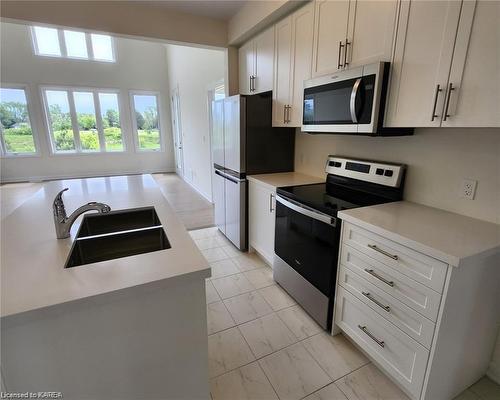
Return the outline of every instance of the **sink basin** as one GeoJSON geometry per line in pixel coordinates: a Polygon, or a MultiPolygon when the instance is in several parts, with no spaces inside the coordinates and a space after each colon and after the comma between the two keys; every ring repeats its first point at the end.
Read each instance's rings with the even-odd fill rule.
{"type": "Polygon", "coordinates": [[[105,214],[86,214],[83,219],[77,234],[77,238],[92,236],[110,233],[156,226],[162,225],[153,206],[140,208],[112,211],[105,214]]]}
{"type": "Polygon", "coordinates": [[[171,248],[170,244],[156,212],[153,207],[143,207],[145,208],[112,211],[106,214],[92,214],[84,216],[66,263],[65,269],[92,263],[163,250],[171,248]]]}

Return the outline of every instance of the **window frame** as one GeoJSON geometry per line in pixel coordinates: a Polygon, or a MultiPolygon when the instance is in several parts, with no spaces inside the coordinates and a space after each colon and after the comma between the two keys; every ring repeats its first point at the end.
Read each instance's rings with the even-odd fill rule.
{"type": "Polygon", "coordinates": [[[89,62],[104,63],[108,64],[117,62],[116,55],[116,51],[115,38],[107,33],[85,31],[80,29],[66,29],[48,25],[37,24],[30,26],[31,41],[33,53],[36,56],[41,57],[72,60],[89,62]],[[35,27],[41,27],[55,29],[57,30],[59,48],[61,55],[54,55],[40,54],[39,52],[35,30],[35,27]],[[85,34],[85,39],[88,58],[83,57],[69,56],[67,51],[65,39],[64,31],[80,32],[85,34]],[[111,40],[111,48],[112,60],[95,59],[92,44],[91,34],[95,34],[109,36],[111,40]]]}
{"type": "Polygon", "coordinates": [[[132,125],[132,134],[135,147],[135,151],[141,153],[154,153],[165,152],[165,141],[163,136],[162,121],[162,111],[161,113],[162,105],[161,94],[159,91],[137,90],[129,90],[129,97],[131,113],[132,125]],[[156,100],[158,115],[158,124],[160,147],[157,149],[141,149],[139,140],[138,133],[137,121],[135,115],[136,110],[135,109],[134,95],[142,95],[155,96],[156,100]]]}
{"type": "Polygon", "coordinates": [[[35,148],[35,152],[29,153],[11,153],[7,152],[6,146],[4,140],[3,129],[0,125],[0,131],[2,131],[0,137],[0,157],[3,158],[36,157],[40,157],[40,144],[38,136],[38,132],[34,124],[33,111],[33,107],[31,97],[30,89],[28,84],[16,84],[0,82],[0,88],[9,89],[19,89],[24,90],[26,101],[28,116],[32,133],[33,141],[35,148]]]}
{"type": "Polygon", "coordinates": [[[50,155],[55,156],[82,155],[123,154],[128,151],[125,131],[123,127],[123,110],[120,99],[120,89],[110,88],[84,87],[74,86],[41,85],[40,90],[41,102],[43,107],[44,119],[47,130],[47,137],[49,145],[50,155]],[[48,102],[46,95],[46,91],[63,91],[67,93],[69,110],[74,136],[75,150],[57,151],[55,145],[55,138],[53,133],[52,124],[49,113],[48,102]],[[98,134],[100,149],[96,151],[85,151],[81,149],[80,135],[80,131],[77,120],[77,113],[75,108],[73,92],[89,92],[93,94],[94,106],[96,121],[96,127],[98,134]],[[123,150],[106,150],[104,131],[102,120],[100,99],[99,98],[99,93],[110,94],[116,94],[122,140],[123,150]]]}

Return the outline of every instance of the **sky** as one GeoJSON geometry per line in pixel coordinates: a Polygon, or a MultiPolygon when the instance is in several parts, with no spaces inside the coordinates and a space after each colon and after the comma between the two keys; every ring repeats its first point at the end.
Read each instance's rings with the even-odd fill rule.
{"type": "Polygon", "coordinates": [[[0,88],[0,101],[3,102],[17,102],[26,103],[26,99],[24,91],[25,90],[19,89],[0,88]]]}

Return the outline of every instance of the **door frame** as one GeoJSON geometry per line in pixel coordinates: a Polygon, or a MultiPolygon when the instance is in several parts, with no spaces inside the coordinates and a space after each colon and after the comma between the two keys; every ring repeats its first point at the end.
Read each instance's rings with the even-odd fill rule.
{"type": "Polygon", "coordinates": [[[171,114],[171,118],[173,138],[174,150],[175,168],[176,172],[180,177],[184,178],[184,167],[183,144],[183,136],[181,119],[180,98],[179,89],[176,85],[171,91],[170,96],[171,114]]]}

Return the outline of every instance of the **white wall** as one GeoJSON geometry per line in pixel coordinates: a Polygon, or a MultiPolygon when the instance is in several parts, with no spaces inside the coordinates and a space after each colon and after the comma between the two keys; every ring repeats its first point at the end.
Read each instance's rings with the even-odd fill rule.
{"type": "Polygon", "coordinates": [[[178,86],[180,101],[181,124],[183,139],[184,171],[184,179],[209,200],[212,201],[211,178],[212,167],[211,158],[208,93],[208,89],[225,78],[225,51],[204,49],[173,45],[167,45],[167,56],[169,87],[173,89],[178,86]]]}
{"type": "Polygon", "coordinates": [[[174,171],[174,164],[168,95],[167,67],[164,46],[160,44],[121,38],[115,38],[117,63],[105,63],[34,56],[31,45],[31,37],[28,26],[1,22],[1,77],[2,83],[28,84],[32,106],[32,124],[39,136],[41,157],[3,158],[1,162],[1,181],[9,181],[52,178],[166,171],[174,171]],[[128,149],[125,153],[72,155],[50,155],[47,129],[44,117],[39,86],[47,84],[86,87],[111,88],[120,89],[120,105],[122,113],[122,129],[128,149]],[[132,136],[132,124],[128,91],[135,89],[160,91],[160,120],[166,151],[154,153],[140,153],[135,151],[132,136]]]}
{"type": "Polygon", "coordinates": [[[295,170],[317,176],[325,176],[324,168],[326,158],[329,154],[333,154],[386,161],[401,162],[408,165],[404,197],[405,199],[500,224],[500,129],[487,129],[483,128],[469,129],[432,129],[416,129],[414,136],[380,138],[333,135],[312,135],[297,133],[295,170]],[[461,180],[466,178],[478,180],[476,196],[473,201],[463,199],[458,196],[461,180]]]}

